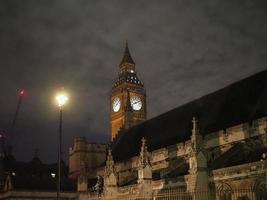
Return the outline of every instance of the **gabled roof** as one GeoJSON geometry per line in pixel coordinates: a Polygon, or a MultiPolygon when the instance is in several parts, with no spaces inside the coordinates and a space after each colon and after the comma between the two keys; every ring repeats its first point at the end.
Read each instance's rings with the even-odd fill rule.
{"type": "Polygon", "coordinates": [[[193,116],[196,116],[199,122],[200,132],[203,136],[204,135],[252,120],[266,116],[267,106],[267,70],[266,70],[232,84],[224,88],[195,100],[142,123],[129,129],[125,132],[120,134],[113,143],[113,154],[115,160],[124,160],[129,158],[138,154],[140,150],[141,138],[145,137],[147,141],[149,150],[153,150],[189,140],[191,135],[191,121],[193,116]]]}

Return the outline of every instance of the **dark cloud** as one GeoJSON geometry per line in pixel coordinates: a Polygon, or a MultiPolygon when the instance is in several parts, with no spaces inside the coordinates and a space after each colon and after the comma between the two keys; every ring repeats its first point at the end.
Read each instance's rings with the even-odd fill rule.
{"type": "Polygon", "coordinates": [[[267,3],[263,0],[239,0],[233,1],[227,0],[179,1],[175,0],[163,1],[157,0],[149,1],[145,0],[141,1],[82,1],[58,0],[38,1],[34,0],[16,1],[2,0],[0,4],[0,70],[1,76],[0,89],[1,93],[0,104],[0,129],[7,130],[11,123],[17,100],[17,90],[22,87],[26,89],[26,94],[19,115],[16,131],[12,138],[15,153],[19,159],[29,160],[33,154],[33,149],[37,146],[44,161],[56,161],[57,124],[58,112],[52,101],[53,95],[58,88],[64,86],[71,95],[71,99],[64,113],[64,152],[66,156],[75,136],[86,136],[89,141],[105,142],[110,138],[109,119],[109,98],[112,82],[116,78],[118,65],[122,56],[124,40],[128,39],[132,56],[137,63],[136,67],[140,78],[145,84],[147,92],[148,114],[150,118],[199,97],[266,68],[267,58],[267,3]]]}

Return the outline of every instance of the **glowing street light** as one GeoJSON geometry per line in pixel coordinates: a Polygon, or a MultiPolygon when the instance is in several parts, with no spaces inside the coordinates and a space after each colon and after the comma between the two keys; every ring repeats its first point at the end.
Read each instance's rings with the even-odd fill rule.
{"type": "Polygon", "coordinates": [[[56,101],[59,108],[59,130],[58,147],[58,166],[57,187],[57,199],[59,200],[60,198],[61,180],[61,163],[62,145],[62,122],[63,106],[67,103],[68,99],[68,97],[67,95],[63,93],[58,93],[60,94],[56,95],[56,101]]]}
{"type": "Polygon", "coordinates": [[[56,97],[57,105],[61,108],[65,105],[68,100],[68,98],[66,94],[62,93],[58,94],[56,97]]]}

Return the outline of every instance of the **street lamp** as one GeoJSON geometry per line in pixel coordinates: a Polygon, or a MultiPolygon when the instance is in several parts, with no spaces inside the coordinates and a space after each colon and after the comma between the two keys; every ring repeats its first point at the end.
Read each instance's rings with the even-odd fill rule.
{"type": "Polygon", "coordinates": [[[58,93],[60,94],[56,95],[56,101],[59,108],[59,130],[58,147],[58,168],[57,191],[57,199],[60,199],[60,195],[61,179],[61,163],[62,143],[62,119],[63,107],[66,103],[68,101],[68,97],[67,95],[63,93],[58,93]]]}

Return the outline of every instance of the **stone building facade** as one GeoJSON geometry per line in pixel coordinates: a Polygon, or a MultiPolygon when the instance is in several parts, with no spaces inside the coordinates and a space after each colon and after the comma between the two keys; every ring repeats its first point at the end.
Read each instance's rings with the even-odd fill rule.
{"type": "Polygon", "coordinates": [[[69,150],[69,177],[72,178],[76,179],[79,175],[81,173],[82,169],[84,170],[91,171],[105,162],[106,158],[106,152],[107,146],[106,144],[96,143],[91,143],[87,142],[85,138],[81,137],[77,138],[75,138],[73,148],[72,146],[69,150]]]}
{"type": "MultiPolygon", "coordinates": [[[[97,194],[97,198],[111,199],[187,199],[204,200],[208,199],[229,200],[251,199],[260,200],[267,199],[267,163],[266,159],[267,151],[267,71],[263,71],[206,96],[174,109],[157,117],[143,122],[133,123],[133,106],[130,100],[129,91],[121,90],[121,95],[126,94],[125,112],[120,113],[126,120],[121,123],[119,129],[111,129],[118,132],[112,134],[113,141],[110,149],[106,150],[105,157],[102,153],[96,166],[88,165],[86,155],[74,158],[77,154],[71,149],[70,166],[79,163],[86,163],[82,166],[77,167],[77,180],[80,199],[94,199],[96,194],[92,191],[91,182],[96,177],[103,177],[104,183],[103,192],[97,194]]],[[[127,83],[120,81],[119,86],[127,83]]],[[[126,46],[127,55],[129,53],[128,46],[126,46]]],[[[114,121],[111,116],[111,126],[114,121]]],[[[110,102],[113,102],[113,95],[110,102]]]]}

